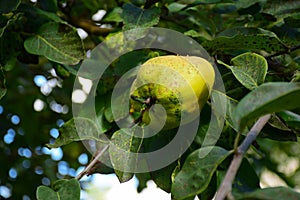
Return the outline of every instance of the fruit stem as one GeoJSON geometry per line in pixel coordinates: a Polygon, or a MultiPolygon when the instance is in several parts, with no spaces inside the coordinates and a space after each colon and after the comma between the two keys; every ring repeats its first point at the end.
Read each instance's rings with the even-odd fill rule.
{"type": "Polygon", "coordinates": [[[147,99],[136,97],[138,96],[132,95],[131,94],[131,98],[136,101],[141,102],[139,103],[146,104],[148,106],[149,106],[153,105],[154,101],[153,103],[153,98],[152,97],[148,97],[147,99]]]}
{"type": "Polygon", "coordinates": [[[154,103],[154,98],[152,97],[148,97],[147,99],[136,97],[138,96],[132,95],[131,94],[131,98],[134,100],[139,102],[143,104],[143,105],[140,111],[140,115],[135,121],[134,119],[134,124],[137,124],[142,122],[142,119],[144,114],[155,102],[154,103]]]}

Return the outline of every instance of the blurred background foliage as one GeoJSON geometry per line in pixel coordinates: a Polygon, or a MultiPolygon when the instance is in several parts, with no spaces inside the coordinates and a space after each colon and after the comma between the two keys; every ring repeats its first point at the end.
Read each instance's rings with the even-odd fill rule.
{"type": "MultiPolygon", "coordinates": [[[[120,31],[136,27],[149,27],[154,26],[172,29],[180,32],[195,39],[217,60],[227,63],[234,57],[242,53],[250,51],[258,53],[267,59],[269,67],[266,81],[300,81],[300,57],[299,45],[300,37],[300,1],[288,0],[269,1],[265,0],[166,0],[160,1],[150,0],[36,0],[0,0],[0,7],[0,147],[0,199],[34,199],[37,185],[50,185],[54,180],[76,176],[91,156],[80,142],[74,142],[56,149],[47,149],[45,144],[54,142],[59,134],[58,129],[73,116],[71,110],[73,84],[80,62],[91,50],[105,39],[120,31]],[[51,37],[51,34],[58,34],[63,42],[56,45],[64,50],[62,59],[35,47],[37,38],[29,39],[36,34],[44,38],[51,37]],[[58,31],[44,26],[50,23],[60,24],[58,31]],[[136,15],[144,12],[141,24],[134,22],[136,15]],[[62,30],[69,35],[65,38],[58,32],[62,30]],[[69,55],[73,59],[63,59],[69,55]]],[[[248,156],[259,176],[267,174],[280,180],[280,184],[300,190],[300,145],[297,141],[300,128],[299,110],[295,110],[295,120],[286,120],[282,114],[280,125],[272,123],[265,130],[262,138],[257,139],[258,150],[253,148],[248,156]]],[[[250,91],[237,81],[230,70],[219,64],[228,96],[238,100],[250,91]]],[[[113,64],[117,66],[122,66],[125,71],[155,55],[164,53],[150,50],[126,54],[113,64]]],[[[111,76],[102,83],[107,84],[100,93],[110,89],[115,80],[111,76]]],[[[227,133],[233,130],[228,126],[227,133]]]]}

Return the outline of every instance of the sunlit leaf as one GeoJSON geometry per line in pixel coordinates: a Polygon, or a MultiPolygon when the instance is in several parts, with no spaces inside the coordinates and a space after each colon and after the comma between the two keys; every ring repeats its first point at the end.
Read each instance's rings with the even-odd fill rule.
{"type": "Polygon", "coordinates": [[[36,196],[38,200],[79,200],[80,198],[80,187],[79,182],[75,179],[66,180],[62,179],[55,182],[52,188],[51,188],[44,186],[38,186],[36,196]]]}
{"type": "Polygon", "coordinates": [[[105,16],[102,21],[107,22],[122,22],[123,20],[121,16],[123,11],[123,9],[119,7],[117,7],[115,8],[106,15],[105,16]]]}
{"type": "Polygon", "coordinates": [[[103,141],[100,136],[103,132],[101,131],[101,127],[89,118],[77,117],[78,118],[73,118],[67,122],[59,129],[60,133],[59,137],[57,138],[53,144],[48,144],[46,145],[50,148],[56,148],[67,144],[76,141],[91,140],[89,139],[94,140],[103,141]],[[75,124],[76,121],[76,126],[75,124]]]}
{"type": "Polygon", "coordinates": [[[239,103],[235,111],[235,121],[240,131],[244,129],[246,125],[252,122],[259,117],[265,114],[270,113],[277,112],[281,111],[295,108],[300,107],[299,101],[300,97],[300,83],[273,82],[271,83],[267,83],[263,84],[256,89],[251,92],[242,99],[239,103]]]}
{"type": "Polygon", "coordinates": [[[143,28],[150,27],[156,25],[159,21],[159,16],[160,12],[159,8],[156,7],[148,9],[142,9],[133,5],[134,4],[126,4],[123,6],[123,10],[122,17],[124,21],[125,27],[124,25],[124,30],[126,30],[138,28],[143,28]]]}
{"type": "Polygon", "coordinates": [[[48,58],[48,59],[59,63],[72,65],[77,64],[80,60],[84,58],[84,52],[81,40],[75,29],[68,25],[50,22],[42,26],[39,31],[36,35],[27,39],[24,43],[26,50],[30,53],[38,55],[42,55],[48,58]]]}
{"type": "Polygon", "coordinates": [[[112,164],[115,170],[116,175],[117,175],[120,182],[125,182],[129,180],[133,177],[133,173],[132,173],[135,169],[138,161],[137,160],[137,154],[136,154],[140,149],[143,139],[135,136],[135,132],[139,130],[141,130],[137,127],[132,127],[134,128],[122,129],[117,131],[112,135],[109,151],[112,164]]]}
{"type": "Polygon", "coordinates": [[[264,57],[254,53],[245,53],[235,57],[231,60],[232,64],[232,66],[228,66],[234,75],[240,83],[250,90],[252,90],[258,87],[258,85],[262,84],[264,81],[267,73],[268,65],[266,60],[264,57]]]}

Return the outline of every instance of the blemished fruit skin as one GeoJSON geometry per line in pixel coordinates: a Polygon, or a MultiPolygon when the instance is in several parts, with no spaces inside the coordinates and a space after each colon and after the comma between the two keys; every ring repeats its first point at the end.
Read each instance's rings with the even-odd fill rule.
{"type": "Polygon", "coordinates": [[[139,123],[146,125],[150,124],[155,129],[155,125],[165,121],[163,128],[164,130],[174,128],[189,123],[197,118],[202,108],[207,101],[215,80],[215,73],[212,64],[203,58],[192,56],[181,56],[170,55],[166,56],[161,56],[150,59],[140,66],[136,78],[131,86],[130,113],[135,119],[139,119],[139,123]],[[156,104],[163,105],[165,112],[161,111],[160,107],[152,106],[156,104]]]}

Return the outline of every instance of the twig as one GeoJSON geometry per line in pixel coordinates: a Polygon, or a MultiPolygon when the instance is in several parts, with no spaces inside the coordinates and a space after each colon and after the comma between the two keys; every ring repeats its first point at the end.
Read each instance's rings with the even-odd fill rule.
{"type": "Polygon", "coordinates": [[[289,48],[288,48],[285,50],[272,54],[265,57],[266,58],[268,58],[266,59],[274,57],[284,54],[288,54],[292,52],[293,51],[300,49],[300,45],[295,45],[297,46],[293,46],[289,48]]]}
{"type": "Polygon", "coordinates": [[[223,180],[216,194],[215,200],[222,200],[226,198],[226,196],[230,195],[231,194],[232,184],[236,175],[237,172],[241,164],[244,155],[249,148],[250,146],[255,140],[262,129],[268,121],[269,120],[271,115],[267,113],[267,115],[261,117],[253,126],[242,143],[238,148],[231,163],[223,180]]]}
{"type": "Polygon", "coordinates": [[[76,18],[70,18],[70,23],[75,26],[81,28],[87,32],[91,34],[98,35],[106,35],[114,30],[113,28],[102,28],[97,26],[96,24],[89,20],[80,19],[76,18]]]}
{"type": "Polygon", "coordinates": [[[109,145],[107,144],[101,151],[97,152],[97,153],[93,159],[80,174],[79,173],[77,177],[76,175],[76,179],[79,180],[85,175],[89,172],[89,171],[97,162],[100,157],[104,154],[107,149],[108,149],[109,145]]]}

